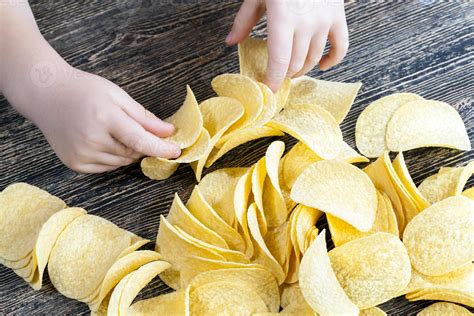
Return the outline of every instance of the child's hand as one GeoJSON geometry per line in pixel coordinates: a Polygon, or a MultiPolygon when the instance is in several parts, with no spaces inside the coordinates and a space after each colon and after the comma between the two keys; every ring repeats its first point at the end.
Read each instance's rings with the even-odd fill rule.
{"type": "Polygon", "coordinates": [[[88,173],[97,173],[112,170],[130,164],[143,155],[175,158],[180,155],[180,148],[175,144],[160,139],[174,134],[174,127],[170,124],[162,121],[135,101],[123,90],[111,82],[101,77],[72,68],[68,71],[70,79],[54,88],[55,92],[46,100],[36,100],[42,103],[40,111],[33,111],[27,114],[42,131],[58,156],[67,166],[76,171],[88,173]]]}
{"type": "Polygon", "coordinates": [[[267,15],[268,44],[269,58],[265,83],[274,91],[278,89],[285,77],[292,77],[302,75],[310,70],[319,63],[321,69],[325,70],[339,63],[347,53],[348,47],[348,32],[345,17],[343,0],[245,0],[236,16],[233,27],[226,39],[227,44],[232,45],[240,42],[248,36],[250,32],[266,11],[267,15]],[[322,57],[327,39],[331,44],[331,49],[328,55],[322,57]]]}

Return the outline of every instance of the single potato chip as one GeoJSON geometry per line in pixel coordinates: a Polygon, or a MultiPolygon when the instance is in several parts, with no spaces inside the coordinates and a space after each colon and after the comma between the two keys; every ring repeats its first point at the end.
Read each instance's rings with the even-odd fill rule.
{"type": "MultiPolygon", "coordinates": [[[[305,249],[305,243],[308,231],[315,227],[317,221],[324,213],[316,209],[299,204],[298,206],[299,210],[298,214],[295,218],[295,229],[296,237],[298,245],[298,249],[303,253],[305,249]]],[[[317,234],[317,227],[316,229],[316,236],[317,234]]]]}
{"type": "Polygon", "coordinates": [[[367,309],[361,310],[359,316],[386,316],[387,314],[381,309],[377,307],[372,307],[367,309]]]}
{"type": "Polygon", "coordinates": [[[467,189],[462,192],[462,195],[474,200],[474,187],[470,187],[472,188],[467,189]]]}
{"type": "Polygon", "coordinates": [[[314,311],[321,315],[359,315],[359,308],[349,299],[337,278],[332,267],[327,251],[325,237],[325,230],[323,230],[305,253],[301,262],[299,273],[299,281],[301,290],[304,298],[314,311]]]}
{"type": "Polygon", "coordinates": [[[474,214],[474,201],[462,196],[454,196],[432,205],[414,218],[408,224],[403,235],[403,241],[408,251],[413,267],[420,272],[426,275],[437,276],[445,274],[455,270],[471,262],[474,258],[474,237],[472,233],[472,221],[474,214]]]}
{"type": "Polygon", "coordinates": [[[248,37],[238,45],[239,60],[240,70],[240,74],[247,76],[256,80],[256,81],[263,82],[265,78],[266,68],[268,59],[268,55],[267,44],[266,40],[250,37],[248,37]]]}
{"type": "Polygon", "coordinates": [[[330,113],[339,125],[343,121],[350,109],[358,92],[362,85],[361,83],[347,83],[319,80],[306,76],[302,76],[291,80],[291,85],[290,94],[287,101],[288,104],[305,103],[313,104],[321,107],[330,113]]]}
{"type": "Polygon", "coordinates": [[[24,258],[32,252],[38,235],[43,224],[55,213],[66,207],[66,204],[60,199],[34,186],[24,183],[16,183],[8,186],[0,193],[0,258],[11,261],[17,261],[24,258]]]}
{"type": "Polygon", "coordinates": [[[329,159],[336,158],[340,151],[340,146],[333,145],[342,143],[342,133],[337,123],[329,112],[320,107],[309,104],[301,104],[290,104],[286,106],[284,110],[274,117],[267,125],[274,128],[289,134],[304,143],[320,157],[324,159],[329,159]]]}
{"type": "Polygon", "coordinates": [[[443,316],[447,315],[458,316],[472,316],[472,313],[464,307],[452,303],[444,302],[437,302],[425,308],[416,315],[419,316],[443,316]]]}
{"type": "Polygon", "coordinates": [[[252,183],[252,177],[255,166],[254,164],[238,181],[234,193],[234,203],[235,215],[237,219],[238,223],[238,230],[240,234],[244,238],[246,247],[245,253],[248,257],[252,257],[254,253],[253,243],[251,239],[248,224],[247,217],[247,213],[249,201],[251,197],[252,183]]]}
{"type": "Polygon", "coordinates": [[[143,300],[137,302],[132,305],[128,310],[127,315],[135,316],[158,315],[167,315],[167,314],[175,316],[186,316],[188,304],[187,291],[185,290],[178,290],[180,291],[173,292],[143,300]]]}
{"type": "Polygon", "coordinates": [[[421,147],[444,147],[453,148],[461,150],[470,150],[471,146],[469,138],[463,122],[459,114],[453,107],[446,103],[438,101],[428,100],[420,100],[407,103],[398,108],[393,114],[388,123],[385,138],[388,150],[399,152],[421,147]]]}
{"type": "Polygon", "coordinates": [[[294,201],[330,214],[343,220],[361,231],[369,231],[374,222],[377,208],[377,196],[375,187],[368,176],[362,171],[356,167],[347,163],[331,160],[324,160],[315,163],[306,168],[296,181],[291,191],[291,197],[294,201]]]}
{"type": "Polygon", "coordinates": [[[266,177],[266,157],[262,157],[254,166],[252,174],[252,192],[254,201],[257,207],[257,215],[259,228],[263,236],[267,233],[267,223],[266,218],[264,213],[263,202],[263,188],[266,177]]]}
{"type": "Polygon", "coordinates": [[[310,165],[322,159],[318,156],[307,146],[302,142],[297,142],[285,155],[282,164],[282,175],[283,181],[286,187],[291,190],[296,180],[303,171],[310,165]]]}
{"type": "Polygon", "coordinates": [[[182,149],[189,147],[197,141],[201,133],[203,126],[203,120],[199,108],[198,103],[189,85],[187,85],[186,88],[187,92],[185,100],[180,109],[174,114],[166,119],[165,121],[172,124],[176,130],[175,134],[166,138],[167,141],[174,142],[182,149]]]}
{"type": "Polygon", "coordinates": [[[424,99],[420,96],[413,93],[395,93],[384,97],[383,97],[373,102],[362,111],[357,119],[355,135],[357,147],[362,154],[368,157],[373,158],[379,157],[382,153],[388,149],[385,142],[385,137],[388,123],[394,112],[403,105],[410,102],[424,99]]]}
{"type": "Polygon", "coordinates": [[[419,187],[421,193],[429,202],[434,203],[438,202],[448,197],[452,196],[461,195],[462,192],[465,185],[474,172],[474,161],[472,161],[463,167],[442,169],[436,174],[429,177],[423,180],[419,187]]]}
{"type": "Polygon", "coordinates": [[[411,272],[410,260],[406,250],[403,244],[398,237],[387,233],[378,232],[369,236],[354,240],[334,249],[329,252],[329,257],[331,261],[332,267],[342,287],[348,296],[360,309],[364,309],[372,307],[387,301],[394,297],[398,296],[401,291],[406,288],[410,280],[411,272]]]}

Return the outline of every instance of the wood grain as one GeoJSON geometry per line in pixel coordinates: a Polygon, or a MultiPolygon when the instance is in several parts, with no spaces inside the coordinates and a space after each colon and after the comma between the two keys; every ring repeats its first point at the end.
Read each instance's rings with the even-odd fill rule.
{"type": "MultiPolygon", "coordinates": [[[[42,33],[55,49],[70,63],[76,67],[106,77],[122,87],[139,102],[162,118],[168,116],[180,106],[185,94],[185,85],[190,84],[200,101],[213,95],[210,86],[211,78],[223,72],[238,72],[236,47],[226,47],[223,41],[239,6],[240,1],[124,1],[35,1],[30,2],[42,33]]],[[[470,138],[474,140],[474,113],[472,102],[474,95],[474,71],[472,37],[474,27],[472,2],[444,2],[422,0],[411,2],[352,2],[345,5],[350,32],[350,51],[342,64],[326,72],[314,70],[311,75],[322,79],[353,82],[361,81],[363,86],[350,113],[342,125],[345,140],[355,148],[354,131],[356,119],[364,107],[382,96],[398,91],[413,92],[457,106],[467,126],[470,138]]],[[[61,164],[37,128],[14,111],[5,99],[0,98],[0,191],[12,182],[26,181],[61,197],[70,205],[84,207],[92,214],[99,215],[141,236],[155,240],[160,214],[166,214],[175,191],[186,200],[194,183],[192,169],[183,166],[171,179],[159,182],[149,180],[142,175],[137,164],[104,175],[84,175],[73,172],[61,164]]],[[[61,296],[46,278],[43,289],[35,292],[10,270],[0,265],[0,314],[88,314],[87,306],[61,296]]],[[[474,153],[436,148],[412,150],[406,153],[407,165],[416,183],[436,172],[439,167],[462,165],[474,158],[474,153]]],[[[264,152],[270,140],[266,139],[242,145],[216,163],[210,170],[227,166],[239,166],[253,164],[264,152]]],[[[414,314],[431,302],[408,303],[404,298],[398,298],[381,305],[387,313],[395,315],[414,314]]],[[[141,295],[151,297],[170,290],[156,279],[141,295]]],[[[254,29],[256,34],[265,34],[265,21],[254,29]]],[[[283,137],[288,145],[295,143],[290,137],[283,137]]]]}

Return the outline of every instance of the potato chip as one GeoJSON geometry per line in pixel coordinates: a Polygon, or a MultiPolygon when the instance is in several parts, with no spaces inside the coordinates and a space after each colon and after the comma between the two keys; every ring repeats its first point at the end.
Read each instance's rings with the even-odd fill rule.
{"type": "Polygon", "coordinates": [[[251,125],[251,124],[257,120],[263,109],[263,97],[261,89],[255,81],[249,77],[238,74],[223,74],[214,78],[211,83],[213,89],[217,94],[219,96],[233,98],[241,102],[244,107],[244,113],[242,117],[227,130],[227,134],[237,129],[241,129],[251,125]]]}
{"type": "Polygon", "coordinates": [[[186,86],[187,94],[184,103],[178,111],[164,121],[172,124],[176,130],[175,134],[166,138],[167,141],[174,142],[182,149],[189,147],[197,141],[201,133],[203,126],[203,120],[199,108],[198,103],[189,85],[186,86]]]}
{"type": "Polygon", "coordinates": [[[359,90],[362,85],[361,83],[347,83],[318,80],[307,76],[303,76],[291,80],[291,85],[290,94],[287,101],[288,104],[305,103],[313,104],[321,107],[330,113],[339,125],[343,121],[350,109],[359,90]]]}
{"type": "Polygon", "coordinates": [[[204,198],[223,220],[231,226],[235,228],[234,195],[235,187],[239,179],[247,170],[247,168],[223,168],[225,169],[220,169],[206,175],[201,181],[198,186],[204,198]]]}
{"type": "Polygon", "coordinates": [[[301,291],[300,287],[298,283],[294,283],[292,284],[283,284],[280,288],[280,296],[281,308],[285,308],[295,301],[300,302],[305,302],[305,300],[301,291]]]}
{"type": "Polygon", "coordinates": [[[375,219],[377,207],[377,197],[376,190],[369,177],[362,171],[356,167],[344,162],[329,160],[324,160],[315,163],[306,168],[296,181],[291,191],[291,198],[296,202],[315,208],[339,218],[345,221],[361,231],[368,231],[372,226],[375,219]]]}
{"type": "Polygon", "coordinates": [[[141,160],[141,169],[144,174],[151,179],[160,180],[166,179],[172,175],[177,169],[180,163],[188,163],[199,160],[208,150],[210,142],[209,134],[206,129],[202,129],[199,137],[195,143],[182,151],[181,156],[174,160],[170,160],[158,157],[147,157],[141,160]]]}
{"type": "Polygon", "coordinates": [[[307,233],[305,238],[304,247],[302,250],[303,255],[307,250],[311,244],[315,239],[318,235],[318,230],[316,227],[312,227],[307,233]]]}
{"type": "Polygon", "coordinates": [[[310,316],[318,315],[318,314],[314,312],[310,306],[305,302],[307,301],[303,301],[301,302],[294,302],[289,305],[280,312],[280,314],[287,315],[310,316]]]}
{"type": "Polygon", "coordinates": [[[158,315],[164,315],[169,314],[175,316],[186,316],[187,310],[187,303],[186,290],[178,290],[180,291],[173,292],[143,300],[137,302],[130,306],[127,315],[135,316],[158,315]]]}
{"type": "Polygon", "coordinates": [[[202,195],[197,185],[195,187],[186,205],[189,210],[194,216],[198,220],[207,227],[215,232],[224,239],[231,249],[244,252],[246,247],[245,242],[237,231],[223,220],[207,202],[202,195]]]}
{"type": "Polygon", "coordinates": [[[129,247],[131,240],[130,234],[126,231],[118,227],[114,224],[102,218],[92,215],[84,215],[78,217],[71,223],[67,227],[62,233],[57,240],[50,255],[48,266],[48,271],[51,281],[57,290],[63,295],[80,301],[96,290],[101,283],[107,272],[125,248],[129,247]]]}
{"type": "Polygon", "coordinates": [[[407,226],[403,235],[403,241],[408,251],[413,267],[420,272],[426,275],[438,276],[451,272],[472,261],[474,257],[474,249],[472,246],[474,243],[472,232],[472,219],[474,215],[474,201],[462,196],[455,196],[446,199],[431,206],[415,217],[407,226]]]}
{"type": "Polygon", "coordinates": [[[106,312],[108,316],[119,315],[119,307],[121,296],[125,287],[127,283],[131,278],[133,274],[128,274],[119,282],[112,292],[109,301],[107,308],[106,307],[106,312]]]}
{"type": "Polygon", "coordinates": [[[437,300],[448,301],[457,303],[472,307],[474,307],[474,301],[472,296],[467,296],[461,293],[454,291],[449,293],[433,291],[421,291],[413,295],[407,295],[406,297],[409,301],[428,300],[437,300]]]}
{"type": "Polygon", "coordinates": [[[310,148],[320,157],[326,159],[336,158],[340,151],[340,147],[333,145],[342,143],[342,133],[337,123],[329,112],[319,107],[309,104],[288,104],[282,112],[276,115],[267,125],[287,133],[306,144],[310,148]],[[314,129],[316,125],[318,128],[314,129]]]}
{"type": "Polygon", "coordinates": [[[305,253],[301,262],[299,273],[299,279],[301,291],[306,301],[312,308],[316,312],[321,315],[359,315],[359,309],[348,297],[341,286],[333,270],[327,251],[325,237],[325,230],[323,230],[305,253]]]}
{"type": "Polygon", "coordinates": [[[248,37],[238,45],[239,60],[240,70],[240,74],[247,76],[256,80],[260,82],[264,82],[268,58],[267,42],[265,40],[251,37],[248,37]]]}
{"type": "Polygon", "coordinates": [[[282,284],[286,276],[282,268],[276,259],[275,259],[266,245],[261,232],[259,228],[257,216],[257,207],[255,203],[252,203],[249,207],[247,213],[248,226],[251,234],[251,237],[254,242],[254,251],[253,262],[261,264],[271,271],[277,280],[278,284],[282,284]]]}
{"type": "Polygon", "coordinates": [[[378,232],[369,236],[354,240],[334,249],[329,252],[329,257],[331,260],[332,267],[342,287],[348,296],[360,309],[364,309],[372,307],[387,301],[394,297],[398,296],[401,291],[406,288],[410,280],[411,272],[411,267],[409,258],[406,250],[403,244],[398,237],[387,233],[378,232]]]}
{"type": "Polygon", "coordinates": [[[357,119],[355,135],[357,147],[362,154],[368,157],[373,158],[379,157],[387,148],[385,140],[387,125],[394,112],[400,107],[405,104],[412,101],[423,100],[423,98],[413,93],[395,93],[383,97],[373,102],[362,111],[357,119]]]}
{"type": "Polygon", "coordinates": [[[5,188],[0,194],[0,236],[0,258],[12,261],[17,261],[24,258],[33,251],[34,245],[39,232],[42,226],[47,220],[51,216],[60,210],[65,208],[66,204],[60,199],[34,186],[24,183],[15,183],[5,188]]]}
{"type": "Polygon", "coordinates": [[[264,241],[268,249],[272,255],[277,261],[283,269],[286,275],[288,270],[289,258],[291,250],[290,231],[289,222],[287,221],[279,226],[275,226],[270,228],[269,229],[264,237],[264,241]]]}
{"type": "Polygon", "coordinates": [[[37,270],[31,286],[36,290],[40,289],[42,285],[42,281],[44,270],[45,269],[50,255],[56,241],[60,235],[67,227],[71,223],[77,218],[86,214],[87,213],[84,209],[75,207],[64,209],[52,215],[43,225],[37,237],[34,249],[34,255],[37,262],[37,270]]]}
{"type": "Polygon", "coordinates": [[[15,261],[8,260],[1,258],[0,259],[0,263],[8,268],[13,269],[17,269],[25,267],[30,262],[32,257],[33,257],[33,251],[29,253],[23,258],[15,261]]]}
{"type": "Polygon", "coordinates": [[[205,166],[208,168],[216,161],[229,151],[247,142],[258,139],[268,137],[278,136],[282,136],[285,134],[277,129],[265,126],[259,127],[250,127],[239,130],[232,134],[232,137],[228,139],[225,143],[220,146],[216,143],[216,148],[213,149],[205,166]]]}
{"type": "Polygon", "coordinates": [[[471,199],[474,199],[474,187],[470,187],[472,188],[467,189],[462,192],[462,195],[467,197],[471,199]]]}
{"type": "Polygon", "coordinates": [[[469,178],[474,172],[474,160],[463,167],[445,169],[427,178],[420,184],[419,189],[424,197],[432,203],[438,202],[448,197],[462,194],[463,189],[469,178]]]}
{"type": "MultiPolygon", "coordinates": [[[[387,212],[387,208],[385,200],[380,192],[377,192],[378,200],[378,204],[377,211],[374,223],[370,230],[366,232],[362,232],[338,218],[331,215],[327,213],[327,219],[329,227],[331,233],[331,237],[334,243],[335,247],[340,246],[352,240],[368,236],[378,232],[382,232],[391,233],[389,230],[389,221],[387,212]]],[[[398,238],[398,230],[396,235],[398,238]]]]}
{"type": "Polygon", "coordinates": [[[251,191],[252,187],[252,177],[255,166],[252,166],[238,181],[234,193],[234,203],[235,215],[237,219],[238,223],[238,229],[245,241],[246,246],[245,253],[248,257],[252,257],[254,252],[253,243],[250,237],[250,233],[248,225],[247,216],[248,204],[251,191]]]}
{"type": "Polygon", "coordinates": [[[190,299],[190,313],[193,315],[252,315],[255,313],[268,311],[264,301],[255,291],[238,284],[227,282],[216,281],[212,283],[207,283],[196,288],[190,290],[189,301],[190,299]]]}
{"type": "Polygon", "coordinates": [[[396,236],[400,236],[399,230],[398,229],[398,225],[396,215],[390,199],[387,194],[381,191],[380,191],[385,203],[386,212],[388,228],[387,229],[387,233],[390,233],[396,236]]]}
{"type": "Polygon", "coordinates": [[[446,103],[438,101],[428,100],[411,101],[403,105],[394,112],[387,125],[386,135],[385,139],[388,148],[393,151],[405,151],[411,149],[422,147],[442,147],[455,148],[461,150],[470,150],[471,146],[469,138],[463,122],[459,114],[453,107],[446,103]]]}
{"type": "Polygon", "coordinates": [[[262,126],[269,122],[274,116],[277,112],[278,108],[277,99],[275,95],[270,88],[262,83],[258,82],[258,84],[262,92],[263,98],[263,108],[261,113],[257,119],[257,120],[251,125],[255,127],[262,126]]]}
{"type": "Polygon", "coordinates": [[[431,304],[431,305],[425,308],[416,315],[419,316],[435,316],[456,315],[463,316],[461,315],[470,316],[473,314],[470,311],[463,307],[452,303],[442,302],[431,304]]]}
{"type": "Polygon", "coordinates": [[[187,233],[205,242],[219,247],[228,249],[229,248],[225,240],[216,233],[205,226],[197,219],[193,216],[185,206],[179,197],[177,193],[175,193],[174,199],[170,208],[169,213],[167,217],[168,222],[173,225],[176,225],[182,229],[187,233]]]}
{"type": "Polygon", "coordinates": [[[387,315],[384,311],[377,307],[372,307],[367,309],[361,310],[359,316],[385,316],[387,315]]]}
{"type": "Polygon", "coordinates": [[[254,200],[257,206],[257,215],[259,228],[263,236],[267,233],[267,225],[266,218],[264,214],[263,203],[263,189],[264,183],[266,176],[266,157],[262,157],[254,166],[252,174],[252,191],[254,200]]]}
{"type": "Polygon", "coordinates": [[[282,163],[282,174],[283,182],[288,189],[291,189],[294,183],[300,174],[310,165],[315,162],[323,160],[318,156],[307,146],[302,142],[297,142],[286,154],[282,163]]]}
{"type": "Polygon", "coordinates": [[[313,227],[315,227],[317,221],[323,214],[322,212],[316,209],[299,204],[301,205],[296,206],[300,209],[296,218],[295,216],[295,224],[296,236],[298,247],[303,253],[305,248],[305,242],[306,236],[309,230],[313,227]]]}
{"type": "Polygon", "coordinates": [[[199,274],[191,280],[190,285],[195,288],[199,287],[202,285],[215,282],[218,280],[223,282],[227,282],[238,285],[256,292],[265,303],[269,311],[275,312],[279,311],[280,301],[279,289],[275,279],[271,273],[264,269],[258,268],[241,268],[239,269],[225,269],[208,271],[199,274]]]}
{"type": "Polygon", "coordinates": [[[161,257],[161,255],[155,251],[145,250],[133,252],[122,257],[115,262],[107,272],[102,283],[97,297],[94,301],[89,303],[89,308],[93,311],[97,311],[105,298],[120,281],[124,277],[144,265],[154,261],[158,261],[161,257]]]}
{"type": "Polygon", "coordinates": [[[338,155],[335,159],[337,160],[344,161],[350,163],[369,162],[369,159],[361,155],[355,150],[351,147],[345,142],[343,141],[340,145],[340,151],[338,155]]]}
{"type": "Polygon", "coordinates": [[[209,144],[203,155],[198,161],[191,164],[195,172],[197,181],[200,181],[203,169],[211,151],[219,140],[231,125],[235,123],[243,115],[244,111],[243,105],[238,101],[232,98],[222,97],[215,97],[204,101],[199,106],[203,119],[203,127],[209,132],[210,138],[209,144]]]}

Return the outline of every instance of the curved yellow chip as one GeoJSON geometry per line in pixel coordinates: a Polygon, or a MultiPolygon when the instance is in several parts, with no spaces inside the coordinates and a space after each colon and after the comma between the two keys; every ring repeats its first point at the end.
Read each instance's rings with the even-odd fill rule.
{"type": "Polygon", "coordinates": [[[248,204],[252,188],[252,177],[255,166],[254,164],[243,176],[241,176],[236,185],[234,192],[234,205],[235,215],[237,219],[238,223],[238,230],[242,236],[245,242],[246,248],[245,253],[248,257],[252,257],[254,253],[253,243],[250,237],[250,233],[248,225],[247,216],[248,204]]]}
{"type": "Polygon", "coordinates": [[[299,209],[298,215],[295,218],[295,232],[299,250],[304,253],[305,247],[305,242],[307,235],[308,231],[315,227],[317,221],[323,214],[322,212],[316,209],[308,207],[301,204],[297,206],[299,209]]]}
{"type": "Polygon", "coordinates": [[[217,94],[219,96],[233,98],[241,102],[244,107],[244,113],[242,117],[227,130],[227,134],[237,129],[241,129],[250,125],[257,120],[263,109],[263,97],[261,89],[255,81],[249,77],[238,74],[223,74],[214,78],[211,83],[213,89],[217,94]]]}
{"type": "Polygon", "coordinates": [[[272,255],[275,258],[282,268],[286,275],[289,268],[289,258],[292,250],[290,236],[290,232],[289,221],[287,221],[278,226],[270,227],[264,237],[265,244],[272,255]]]}
{"type": "Polygon", "coordinates": [[[50,255],[48,266],[48,273],[51,281],[56,289],[62,294],[67,297],[79,300],[84,299],[97,289],[101,283],[107,272],[120,255],[131,243],[131,234],[120,228],[114,224],[102,218],[92,215],[84,215],[78,217],[72,222],[67,227],[62,233],[57,240],[50,255]]]}
{"type": "Polygon", "coordinates": [[[474,201],[462,196],[454,196],[432,205],[414,218],[408,224],[403,235],[403,241],[407,248],[413,267],[420,272],[426,275],[439,276],[455,270],[470,262],[474,259],[474,237],[472,233],[473,227],[472,221],[474,214],[474,201]]]}
{"type": "Polygon", "coordinates": [[[158,180],[163,180],[169,178],[177,169],[180,163],[188,163],[196,161],[203,157],[206,153],[210,145],[210,136],[206,129],[202,129],[199,137],[194,144],[182,151],[181,156],[176,159],[172,160],[156,157],[147,157],[141,160],[141,169],[144,174],[151,179],[158,180]]]}
{"type": "Polygon", "coordinates": [[[267,176],[263,186],[263,200],[265,217],[267,222],[270,227],[279,226],[283,224],[286,221],[288,213],[285,200],[282,193],[280,185],[280,165],[285,146],[284,142],[280,141],[274,141],[268,146],[265,156],[265,161],[267,176]]]}
{"type": "Polygon", "coordinates": [[[169,293],[162,295],[139,301],[130,306],[127,315],[135,316],[158,315],[164,315],[168,314],[176,316],[186,316],[187,308],[187,301],[188,299],[186,293],[188,292],[185,290],[181,290],[169,293]]]}
{"type": "Polygon", "coordinates": [[[263,188],[266,177],[266,158],[262,157],[254,166],[252,174],[252,192],[254,201],[257,207],[257,215],[259,228],[263,235],[265,235],[267,231],[267,223],[266,218],[264,214],[263,201],[263,188]]]}
{"type": "Polygon", "coordinates": [[[283,181],[287,188],[291,189],[299,175],[310,165],[322,159],[318,156],[307,146],[302,142],[297,142],[286,154],[283,161],[282,166],[283,181]]]}
{"type": "Polygon", "coordinates": [[[210,229],[214,231],[224,239],[231,249],[243,252],[245,251],[245,241],[237,231],[223,220],[207,202],[200,191],[198,186],[195,187],[186,205],[188,209],[194,216],[198,220],[210,229]]]}
{"type": "Polygon", "coordinates": [[[232,133],[232,137],[230,138],[224,143],[220,145],[217,143],[215,147],[211,152],[205,166],[208,168],[216,161],[229,151],[247,142],[261,138],[277,136],[283,136],[284,134],[280,130],[265,126],[259,127],[250,127],[238,130],[234,133],[232,133]]]}
{"type": "Polygon", "coordinates": [[[398,108],[393,114],[388,123],[385,140],[388,148],[393,151],[404,151],[421,147],[442,147],[455,148],[461,150],[470,150],[471,146],[469,138],[463,122],[459,114],[453,107],[446,103],[438,101],[428,100],[420,100],[407,103],[398,108]]]}
{"type": "Polygon", "coordinates": [[[467,189],[462,192],[462,195],[474,200],[474,187],[470,187],[472,188],[467,189]]]}
{"type": "Polygon", "coordinates": [[[410,260],[406,250],[403,244],[398,237],[390,234],[378,232],[372,235],[351,241],[330,251],[329,256],[334,271],[342,287],[350,298],[360,309],[364,309],[372,307],[387,301],[399,295],[402,290],[406,288],[410,280],[411,270],[410,260]]]}
{"type": "Polygon", "coordinates": [[[205,272],[199,274],[191,280],[190,285],[196,288],[202,285],[218,281],[227,282],[241,286],[254,291],[260,296],[265,303],[269,311],[276,312],[279,310],[280,302],[280,297],[278,285],[274,277],[268,270],[259,268],[236,268],[230,269],[213,270],[205,272]]]}
{"type": "Polygon", "coordinates": [[[42,227],[38,235],[35,245],[34,252],[38,267],[37,271],[32,283],[32,287],[37,290],[41,288],[43,275],[45,269],[50,255],[56,241],[69,224],[74,221],[77,217],[85,215],[87,212],[81,208],[74,207],[64,209],[52,215],[42,227]]]}
{"type": "Polygon", "coordinates": [[[183,203],[176,192],[174,198],[167,217],[168,222],[173,225],[176,225],[182,229],[187,233],[207,243],[223,248],[229,248],[227,244],[224,239],[215,232],[209,229],[192,215],[183,203]]]}
{"type": "Polygon", "coordinates": [[[240,74],[250,77],[260,82],[263,82],[265,78],[268,56],[267,44],[266,40],[250,37],[249,36],[238,45],[239,60],[240,70],[240,74]]]}
{"type": "Polygon", "coordinates": [[[306,144],[310,148],[320,157],[326,159],[336,158],[340,151],[340,145],[334,145],[342,143],[342,133],[337,123],[329,112],[320,107],[304,103],[300,104],[290,104],[286,106],[284,110],[275,116],[267,125],[287,133],[306,144]]]}
{"type": "Polygon", "coordinates": [[[255,313],[268,311],[264,301],[255,291],[238,284],[228,282],[216,281],[216,282],[204,284],[196,288],[190,290],[189,298],[190,302],[190,311],[191,315],[252,315],[255,313]]]}
{"type": "Polygon", "coordinates": [[[299,280],[302,293],[305,299],[315,312],[321,315],[359,315],[359,309],[348,297],[341,286],[333,270],[327,251],[325,237],[325,230],[323,230],[308,249],[302,259],[299,271],[299,280]]]}
{"type": "Polygon", "coordinates": [[[455,316],[472,316],[472,313],[467,309],[461,306],[452,303],[444,302],[437,302],[425,308],[416,315],[419,316],[444,316],[448,315],[455,316]]]}
{"type": "Polygon", "coordinates": [[[361,83],[348,83],[319,80],[307,76],[303,76],[291,80],[291,87],[289,96],[287,102],[288,104],[305,103],[314,104],[323,108],[329,112],[334,117],[338,124],[343,121],[350,109],[358,92],[362,85],[361,83]]]}
{"type": "Polygon", "coordinates": [[[233,227],[235,225],[234,196],[235,187],[239,179],[247,170],[247,168],[223,168],[225,169],[220,169],[206,175],[201,181],[198,186],[204,198],[209,204],[226,223],[233,227]]]}
{"type": "Polygon", "coordinates": [[[448,197],[459,195],[461,194],[465,185],[474,172],[474,161],[472,161],[463,167],[441,169],[438,173],[427,178],[420,184],[419,189],[425,198],[432,203],[438,202],[448,197]]]}
{"type": "Polygon", "coordinates": [[[386,316],[387,314],[381,309],[377,307],[372,307],[367,309],[361,310],[359,316],[386,316]]]}
{"type": "Polygon", "coordinates": [[[209,132],[210,138],[209,144],[206,150],[198,161],[191,164],[194,170],[198,182],[201,180],[202,172],[206,162],[211,152],[211,151],[229,127],[242,117],[244,110],[243,105],[235,99],[226,97],[215,97],[203,101],[199,106],[203,119],[203,127],[209,132]]]}
{"type": "Polygon", "coordinates": [[[187,92],[185,100],[183,104],[178,111],[164,121],[172,124],[176,130],[175,134],[165,139],[168,141],[173,142],[183,149],[189,147],[197,141],[201,133],[203,125],[203,120],[199,108],[198,103],[189,85],[187,85],[186,88],[187,92]]]}
{"type": "Polygon", "coordinates": [[[395,93],[383,97],[373,102],[363,110],[357,119],[355,135],[357,147],[362,154],[371,158],[379,157],[387,148],[385,140],[387,125],[394,112],[400,107],[405,104],[412,101],[423,100],[423,98],[413,93],[395,93]]]}
{"type": "Polygon", "coordinates": [[[362,171],[356,167],[348,163],[331,160],[324,160],[315,163],[306,168],[296,181],[291,191],[291,198],[296,202],[315,208],[339,218],[345,221],[361,231],[368,231],[372,226],[375,219],[377,207],[377,196],[375,187],[368,176],[362,171]]]}
{"type": "Polygon", "coordinates": [[[42,226],[53,214],[66,207],[66,204],[60,199],[37,187],[24,183],[16,183],[8,186],[0,193],[0,258],[12,261],[17,261],[26,257],[33,249],[38,235],[42,226]]]}

